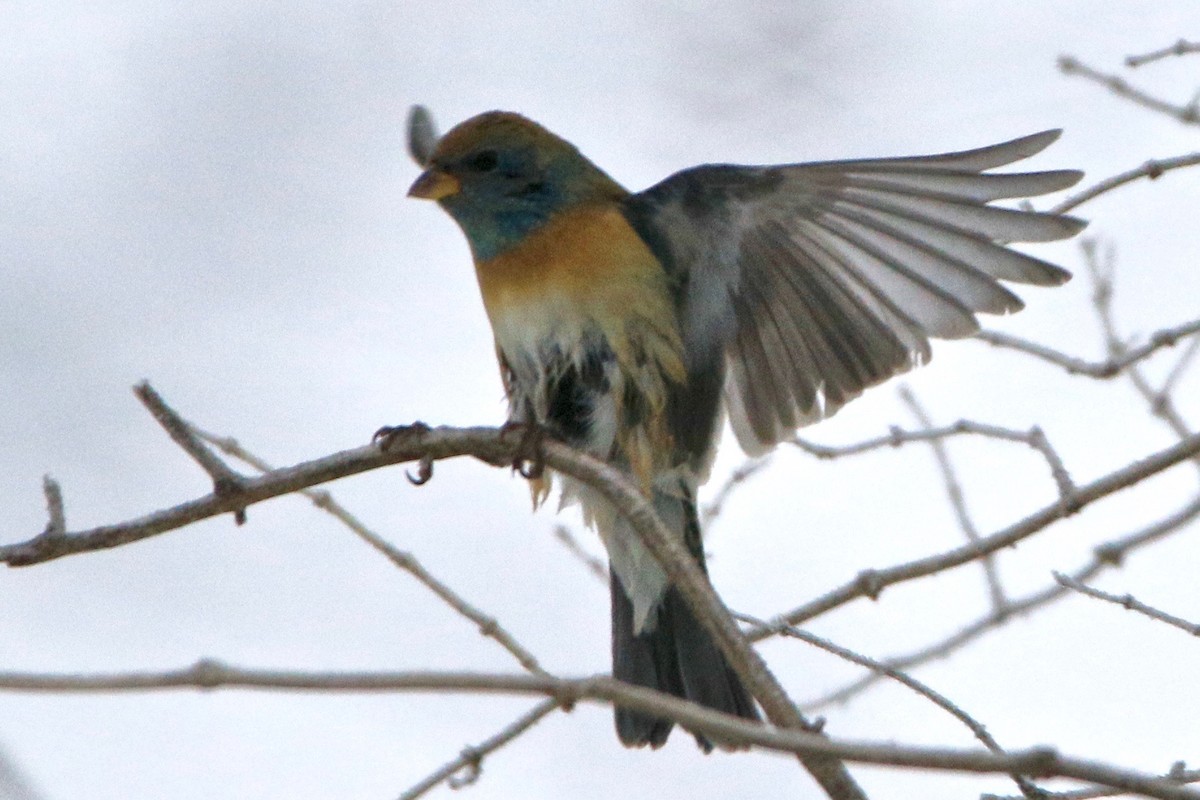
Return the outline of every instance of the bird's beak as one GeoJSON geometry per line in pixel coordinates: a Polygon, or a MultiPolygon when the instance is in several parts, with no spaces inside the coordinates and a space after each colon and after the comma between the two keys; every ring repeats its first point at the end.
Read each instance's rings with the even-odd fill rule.
{"type": "Polygon", "coordinates": [[[456,177],[432,167],[421,174],[408,190],[408,196],[421,199],[438,200],[457,193],[461,190],[461,184],[456,177]]]}

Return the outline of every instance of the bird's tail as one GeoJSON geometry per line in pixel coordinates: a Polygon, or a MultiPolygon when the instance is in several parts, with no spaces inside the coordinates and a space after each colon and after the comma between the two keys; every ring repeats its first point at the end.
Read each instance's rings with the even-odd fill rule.
{"type": "MultiPolygon", "coordinates": [[[[635,635],[633,605],[618,577],[610,572],[612,603],[612,648],[614,677],[621,681],[662,691],[716,710],[753,720],[760,718],[751,697],[708,632],[697,619],[677,588],[669,586],[643,631],[635,635]]],[[[673,726],[672,721],[617,706],[615,710],[615,722],[619,738],[624,745],[634,747],[648,745],[657,748],[665,742],[673,726]]],[[[701,568],[705,568],[695,504],[687,497],[685,540],[701,568]]],[[[701,734],[694,734],[698,743],[707,753],[714,744],[701,734]]]]}

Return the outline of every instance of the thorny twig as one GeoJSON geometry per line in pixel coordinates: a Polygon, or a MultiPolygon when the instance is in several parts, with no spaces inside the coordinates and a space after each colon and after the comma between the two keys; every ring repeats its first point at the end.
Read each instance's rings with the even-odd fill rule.
{"type": "Polygon", "coordinates": [[[772,460],[770,455],[748,459],[730,474],[726,481],[722,485],[713,495],[712,499],[701,509],[701,525],[703,529],[721,514],[727,501],[734,491],[754,476],[760,473],[770,465],[772,460]]]}
{"type": "Polygon", "coordinates": [[[1200,332],[1200,319],[1154,332],[1145,343],[1136,347],[1121,350],[1120,355],[1111,355],[1103,361],[1091,361],[1066,354],[1053,348],[1009,334],[996,331],[980,331],[974,338],[992,345],[1016,350],[1063,368],[1067,373],[1102,379],[1114,378],[1122,375],[1131,367],[1162,349],[1176,345],[1180,340],[1200,332]]]}
{"type": "MultiPolygon", "coordinates": [[[[213,482],[214,494],[235,497],[240,493],[244,483],[244,477],[232,469],[198,438],[186,423],[161,397],[148,382],[143,381],[133,387],[134,393],[174,442],[208,473],[213,482]]],[[[245,506],[233,508],[236,523],[241,526],[246,520],[245,506]]]]}
{"type": "MultiPolygon", "coordinates": [[[[842,585],[781,616],[790,624],[798,624],[859,598],[876,598],[884,588],[960,566],[1029,538],[1054,522],[1102,498],[1140,482],[1146,477],[1147,469],[1156,474],[1168,462],[1173,465],[1196,457],[1200,450],[1200,436],[1192,436],[1149,457],[1143,458],[1076,489],[1068,505],[1058,502],[1048,505],[1017,522],[978,541],[912,561],[877,570],[867,569],[842,585]]],[[[755,630],[749,636],[756,640],[770,634],[755,630]]]]}

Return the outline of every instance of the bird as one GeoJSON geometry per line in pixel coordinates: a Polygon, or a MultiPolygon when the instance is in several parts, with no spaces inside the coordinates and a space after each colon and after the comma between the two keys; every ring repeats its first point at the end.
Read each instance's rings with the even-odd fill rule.
{"type": "MultiPolygon", "coordinates": [[[[1070,187],[1083,176],[1079,171],[992,172],[1045,150],[1062,132],[1052,129],[986,147],[934,155],[752,166],[710,164],[685,169],[640,192],[628,191],[565,139],[517,112],[481,112],[437,137],[427,111],[418,106],[410,114],[410,151],[423,169],[407,195],[434,201],[458,224],[469,245],[508,403],[507,426],[543,432],[621,469],[651,502],[657,514],[706,573],[696,493],[707,479],[726,418],[745,453],[762,454],[806,425],[829,417],[865,390],[930,359],[930,338],[959,339],[979,330],[978,313],[1005,314],[1022,309],[1022,301],[1000,282],[1061,285],[1071,274],[1057,265],[1010,248],[1008,244],[1070,238],[1086,225],[1072,216],[991,205],[996,200],[1034,197],[1070,187]]],[[[538,473],[531,480],[535,508],[559,480],[563,504],[577,503],[608,551],[611,600],[613,677],[749,720],[761,719],[751,694],[625,518],[598,491],[566,476],[538,473]]],[[[657,748],[667,741],[672,721],[618,705],[614,708],[617,737],[624,746],[657,748]]],[[[692,731],[705,753],[715,743],[692,731]]]]}

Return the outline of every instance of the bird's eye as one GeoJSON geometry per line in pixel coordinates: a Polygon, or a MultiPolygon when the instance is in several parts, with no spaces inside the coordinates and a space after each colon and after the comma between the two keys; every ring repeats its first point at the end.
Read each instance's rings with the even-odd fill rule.
{"type": "Polygon", "coordinates": [[[488,172],[496,168],[498,164],[498,157],[496,151],[492,150],[483,150],[470,157],[465,164],[473,171],[480,172],[488,172]]]}

